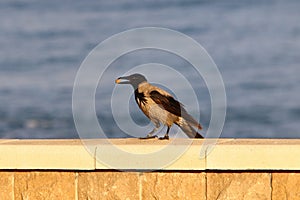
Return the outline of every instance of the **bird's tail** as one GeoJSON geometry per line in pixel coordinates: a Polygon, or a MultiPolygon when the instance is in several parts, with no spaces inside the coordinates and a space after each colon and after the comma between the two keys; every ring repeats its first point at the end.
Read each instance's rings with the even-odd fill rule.
{"type": "MultiPolygon", "coordinates": [[[[180,121],[180,123],[176,123],[185,133],[187,135],[191,138],[203,138],[203,136],[196,131],[191,125],[194,125],[189,123],[191,122],[188,121],[183,118],[180,121]]],[[[202,129],[201,125],[197,126],[197,128],[202,129]]]]}

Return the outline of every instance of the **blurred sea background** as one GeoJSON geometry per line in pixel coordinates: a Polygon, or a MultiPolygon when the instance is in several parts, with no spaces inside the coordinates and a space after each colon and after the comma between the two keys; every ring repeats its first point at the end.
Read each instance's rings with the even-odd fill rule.
{"type": "MultiPolygon", "coordinates": [[[[117,33],[133,28],[148,26],[163,27],[179,31],[193,38],[207,50],[222,74],[227,94],[227,117],[221,137],[247,138],[300,138],[300,0],[228,0],[224,1],[212,0],[157,0],[87,1],[71,0],[63,1],[53,0],[49,1],[31,0],[0,0],[0,138],[78,138],[72,115],[72,89],[77,71],[85,58],[100,42],[117,33]]],[[[130,67],[149,62],[161,63],[176,67],[189,65],[173,55],[157,52],[140,51],[118,60],[111,65],[130,67]]],[[[100,123],[105,125],[104,131],[108,137],[127,137],[111,120],[110,107],[95,104],[100,123]]],[[[204,127],[208,127],[210,118],[210,103],[209,94],[202,83],[198,92],[201,115],[200,120],[204,127]]],[[[100,102],[101,96],[111,97],[111,89],[115,87],[113,79],[123,75],[113,66],[107,79],[103,80],[109,89],[98,91],[96,97],[100,102]]],[[[131,97],[132,118],[139,124],[147,125],[148,121],[138,109],[131,97]]],[[[172,87],[181,88],[181,82],[172,81],[172,87]]],[[[163,78],[168,75],[153,72],[155,76],[163,78]]],[[[189,102],[185,102],[188,110],[194,114],[189,102]]],[[[194,78],[191,72],[189,79],[192,83],[194,78]]],[[[129,117],[123,116],[124,124],[129,117]]]]}

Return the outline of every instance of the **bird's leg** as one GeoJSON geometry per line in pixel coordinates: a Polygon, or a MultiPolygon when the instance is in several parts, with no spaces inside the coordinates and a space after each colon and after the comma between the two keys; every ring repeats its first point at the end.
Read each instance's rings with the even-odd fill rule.
{"type": "Polygon", "coordinates": [[[153,135],[153,133],[155,133],[160,127],[160,123],[155,123],[155,126],[153,130],[149,133],[148,133],[146,137],[142,137],[139,139],[146,139],[157,138],[157,135],[153,135]]]}
{"type": "Polygon", "coordinates": [[[158,130],[158,127],[156,127],[149,133],[148,133],[146,137],[142,137],[138,139],[146,139],[157,138],[157,135],[154,135],[152,134],[158,130]]]}
{"type": "Polygon", "coordinates": [[[167,126],[167,130],[166,134],[162,137],[158,138],[161,140],[167,139],[168,141],[169,138],[168,133],[169,135],[170,128],[171,127],[167,126]]]}

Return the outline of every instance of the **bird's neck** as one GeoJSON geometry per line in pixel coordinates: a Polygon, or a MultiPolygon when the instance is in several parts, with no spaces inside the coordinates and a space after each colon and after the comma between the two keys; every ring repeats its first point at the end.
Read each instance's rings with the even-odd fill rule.
{"type": "Polygon", "coordinates": [[[138,90],[138,88],[145,84],[147,84],[147,83],[145,80],[144,82],[138,83],[131,83],[132,87],[133,85],[134,90],[138,90]]]}

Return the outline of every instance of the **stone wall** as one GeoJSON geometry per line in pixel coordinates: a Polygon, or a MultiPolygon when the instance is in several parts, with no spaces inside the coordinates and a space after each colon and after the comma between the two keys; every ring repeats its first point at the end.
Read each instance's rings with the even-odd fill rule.
{"type": "MultiPolygon", "coordinates": [[[[205,151],[205,157],[199,157],[200,150],[208,140],[190,140],[182,139],[175,141],[146,140],[130,139],[116,139],[108,141],[104,140],[91,140],[87,141],[77,140],[0,140],[0,200],[13,199],[23,200],[42,199],[80,199],[84,200],[95,199],[138,199],[171,200],[175,199],[218,200],[226,199],[231,200],[261,199],[272,200],[300,200],[300,140],[271,140],[239,139],[226,139],[218,140],[212,151],[205,151]],[[170,164],[158,168],[144,169],[151,166],[151,160],[132,162],[117,152],[110,151],[112,145],[125,151],[142,154],[161,149],[168,145],[171,150],[175,150],[179,147],[188,144],[185,152],[170,164]],[[100,153],[113,161],[119,159],[120,166],[113,168],[99,159],[100,153]],[[90,147],[87,152],[86,144],[90,147]]],[[[169,155],[162,156],[158,158],[163,159],[169,155]]]]}
{"type": "Polygon", "coordinates": [[[179,200],[186,199],[221,200],[225,199],[236,200],[295,200],[300,199],[300,173],[287,171],[282,172],[262,171],[251,172],[247,171],[212,171],[208,172],[200,171],[137,172],[101,171],[60,171],[44,170],[40,171],[32,170],[26,171],[0,171],[0,200],[21,199],[78,199],[82,200],[93,199],[108,199],[112,200],[119,199],[146,199],[179,200]]]}

